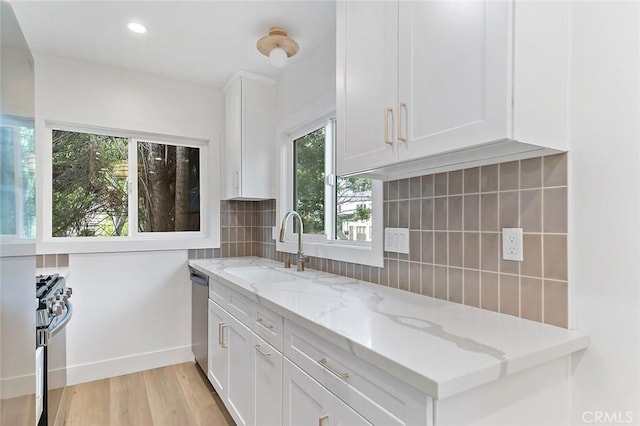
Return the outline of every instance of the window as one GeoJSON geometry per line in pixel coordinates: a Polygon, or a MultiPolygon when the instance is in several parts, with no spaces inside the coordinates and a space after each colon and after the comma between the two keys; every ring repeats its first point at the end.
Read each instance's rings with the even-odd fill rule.
{"type": "Polygon", "coordinates": [[[299,137],[293,139],[293,179],[294,209],[301,215],[305,234],[319,234],[330,240],[343,240],[371,242],[371,234],[363,230],[370,228],[372,223],[372,181],[369,179],[334,176],[333,140],[335,140],[334,119],[329,122],[299,137]]]}
{"type": "Polygon", "coordinates": [[[305,234],[325,234],[325,139],[326,127],[321,127],[293,141],[293,151],[295,167],[294,186],[294,208],[300,215],[303,221],[303,229],[305,234]]]}
{"type": "Polygon", "coordinates": [[[201,228],[200,189],[200,147],[165,141],[160,142],[139,139],[134,137],[93,132],[73,131],[57,128],[52,130],[52,191],[51,236],[56,237],[129,237],[155,233],[199,232],[201,228]]]}
{"type": "Polygon", "coordinates": [[[34,239],[36,230],[35,212],[35,136],[33,120],[7,116],[3,116],[0,131],[0,205],[2,209],[2,215],[0,215],[0,236],[7,238],[34,239]]]}

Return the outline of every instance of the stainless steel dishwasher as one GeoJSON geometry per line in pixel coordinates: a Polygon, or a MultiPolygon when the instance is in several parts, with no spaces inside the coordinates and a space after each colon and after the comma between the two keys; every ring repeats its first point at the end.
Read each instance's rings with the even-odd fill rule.
{"type": "Polygon", "coordinates": [[[208,371],[208,289],[209,279],[208,275],[202,273],[189,266],[191,283],[192,283],[192,351],[197,363],[206,375],[208,371]]]}

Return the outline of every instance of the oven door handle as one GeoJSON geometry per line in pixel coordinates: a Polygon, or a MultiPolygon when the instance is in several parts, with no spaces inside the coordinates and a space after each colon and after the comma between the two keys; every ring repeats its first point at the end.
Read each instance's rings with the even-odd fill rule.
{"type": "Polygon", "coordinates": [[[53,338],[59,332],[67,325],[71,318],[73,314],[73,305],[69,302],[67,302],[66,308],[66,313],[62,319],[52,328],[50,329],[49,334],[49,339],[53,338]]]}

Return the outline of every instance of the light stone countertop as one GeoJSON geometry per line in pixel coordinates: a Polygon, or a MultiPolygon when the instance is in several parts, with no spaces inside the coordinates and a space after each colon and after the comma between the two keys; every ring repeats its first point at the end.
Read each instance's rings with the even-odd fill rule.
{"type": "Polygon", "coordinates": [[[293,269],[283,269],[281,263],[261,258],[245,257],[238,258],[189,260],[189,264],[198,270],[250,297],[254,300],[422,391],[436,399],[442,399],[586,348],[589,338],[583,333],[407,292],[313,270],[298,272],[293,269]]]}

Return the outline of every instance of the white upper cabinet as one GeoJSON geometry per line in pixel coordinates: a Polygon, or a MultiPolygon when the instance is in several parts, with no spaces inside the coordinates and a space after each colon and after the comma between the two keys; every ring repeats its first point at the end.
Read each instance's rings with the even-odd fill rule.
{"type": "Polygon", "coordinates": [[[382,177],[415,175],[428,170],[450,168],[536,156],[566,150],[567,144],[555,129],[537,130],[542,126],[561,126],[566,113],[566,49],[566,6],[554,6],[548,2],[514,2],[507,0],[449,1],[339,2],[337,8],[337,91],[338,145],[337,168],[340,175],[357,174],[382,177]],[[545,22],[544,35],[536,30],[541,22],[545,22]],[[553,80],[546,87],[541,74],[553,80]],[[545,111],[546,103],[552,103],[550,113],[545,111]]]}
{"type": "Polygon", "coordinates": [[[266,199],[275,197],[275,117],[275,82],[267,78],[246,73],[239,73],[225,87],[226,136],[224,141],[223,178],[223,199],[266,199]]]}
{"type": "Polygon", "coordinates": [[[518,1],[514,8],[514,49],[515,53],[514,92],[514,139],[538,145],[543,145],[562,150],[568,149],[569,142],[569,93],[570,89],[569,74],[571,15],[572,1],[518,1]],[[544,31],[540,30],[541,21],[544,25],[544,31]]]}
{"type": "Polygon", "coordinates": [[[338,164],[338,173],[343,174],[347,171],[355,171],[365,167],[376,167],[388,164],[395,155],[395,147],[393,141],[393,108],[396,104],[398,77],[398,4],[393,2],[367,2],[350,1],[338,3],[337,40],[337,84],[338,164]]]}
{"type": "Polygon", "coordinates": [[[396,142],[398,146],[398,161],[409,160],[504,138],[509,130],[507,109],[510,93],[508,89],[508,3],[493,0],[483,1],[464,1],[429,1],[399,2],[399,68],[396,142]]]}

